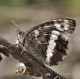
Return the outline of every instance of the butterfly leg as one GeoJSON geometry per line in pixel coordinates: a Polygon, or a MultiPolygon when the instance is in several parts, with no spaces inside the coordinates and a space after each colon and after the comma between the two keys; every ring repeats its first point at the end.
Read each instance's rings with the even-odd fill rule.
{"type": "Polygon", "coordinates": [[[13,47],[11,46],[15,45],[13,46],[19,47],[19,40],[18,39],[13,43],[7,48],[13,47]]]}

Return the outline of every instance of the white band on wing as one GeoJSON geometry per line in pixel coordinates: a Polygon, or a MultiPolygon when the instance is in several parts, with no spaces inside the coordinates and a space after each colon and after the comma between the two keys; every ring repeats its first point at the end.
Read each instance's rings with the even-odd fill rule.
{"type": "Polygon", "coordinates": [[[59,35],[61,34],[57,31],[55,31],[53,30],[50,37],[49,44],[46,51],[47,55],[46,53],[47,58],[46,56],[46,61],[49,65],[50,61],[50,59],[53,55],[54,49],[56,45],[55,40],[57,40],[59,35]]]}

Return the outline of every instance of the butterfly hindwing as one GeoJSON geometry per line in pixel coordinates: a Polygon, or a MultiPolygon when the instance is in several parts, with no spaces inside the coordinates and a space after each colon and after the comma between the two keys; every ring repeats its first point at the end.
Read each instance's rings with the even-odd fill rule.
{"type": "Polygon", "coordinates": [[[37,59],[41,59],[41,62],[46,62],[46,64],[50,65],[54,65],[58,64],[59,61],[62,61],[63,56],[66,55],[66,51],[68,48],[68,40],[69,36],[73,33],[74,29],[75,29],[76,23],[74,20],[70,19],[55,19],[48,22],[46,22],[44,23],[39,25],[32,28],[26,33],[24,46],[30,51],[30,54],[31,52],[33,56],[34,55],[37,59]]]}

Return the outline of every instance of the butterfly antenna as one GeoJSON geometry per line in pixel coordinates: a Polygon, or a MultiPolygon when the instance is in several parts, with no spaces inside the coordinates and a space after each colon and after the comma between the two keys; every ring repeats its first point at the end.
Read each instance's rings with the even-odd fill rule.
{"type": "Polygon", "coordinates": [[[17,29],[21,31],[18,25],[12,20],[11,21],[15,26],[17,29]]]}

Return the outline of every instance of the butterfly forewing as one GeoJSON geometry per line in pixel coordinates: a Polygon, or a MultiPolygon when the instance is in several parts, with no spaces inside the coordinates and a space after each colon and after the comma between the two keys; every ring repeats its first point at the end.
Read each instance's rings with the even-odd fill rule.
{"type": "Polygon", "coordinates": [[[68,48],[67,44],[68,46],[68,40],[69,36],[73,33],[74,29],[75,29],[76,23],[74,20],[70,19],[55,19],[53,20],[52,20],[48,22],[46,22],[42,24],[36,26],[30,29],[26,34],[25,41],[25,45],[24,45],[29,52],[36,58],[42,62],[46,62],[46,64],[50,65],[54,65],[58,64],[59,61],[62,61],[63,56],[66,55],[66,49],[68,48]]]}

